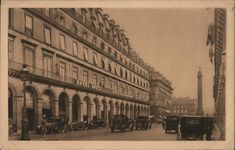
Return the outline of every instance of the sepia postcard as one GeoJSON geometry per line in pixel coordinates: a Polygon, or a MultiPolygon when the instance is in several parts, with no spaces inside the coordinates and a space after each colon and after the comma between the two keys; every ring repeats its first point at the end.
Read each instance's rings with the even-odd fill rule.
{"type": "Polygon", "coordinates": [[[234,149],[234,13],[234,0],[217,0],[193,1],[189,0],[135,1],[92,1],[78,1],[14,0],[4,0],[1,6],[1,65],[0,134],[0,149],[7,150],[73,149],[80,150],[123,150],[190,149],[234,149]]]}

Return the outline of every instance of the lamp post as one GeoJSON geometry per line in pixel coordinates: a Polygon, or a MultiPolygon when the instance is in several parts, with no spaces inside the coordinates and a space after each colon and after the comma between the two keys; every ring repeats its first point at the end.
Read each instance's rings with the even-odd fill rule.
{"type": "Polygon", "coordinates": [[[26,106],[26,81],[28,81],[28,76],[29,72],[26,64],[21,65],[23,66],[23,69],[21,71],[21,79],[23,82],[23,100],[22,115],[22,131],[21,140],[30,140],[28,132],[28,120],[26,106]]]}

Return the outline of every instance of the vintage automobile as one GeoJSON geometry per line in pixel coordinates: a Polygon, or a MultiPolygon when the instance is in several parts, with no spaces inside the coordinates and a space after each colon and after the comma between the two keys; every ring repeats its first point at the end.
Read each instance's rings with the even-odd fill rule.
{"type": "MultiPolygon", "coordinates": [[[[69,131],[69,127],[67,118],[62,116],[58,116],[60,117],[50,117],[46,118],[46,123],[45,125],[47,130],[47,134],[53,133],[54,131],[54,133],[65,132],[69,131]]],[[[37,126],[37,133],[40,134],[42,133],[42,126],[37,126]]]]}
{"type": "Polygon", "coordinates": [[[173,130],[176,134],[178,131],[179,117],[177,116],[167,116],[166,120],[165,121],[164,130],[165,128],[165,133],[171,133],[173,130]]]}
{"type": "Polygon", "coordinates": [[[112,119],[110,124],[111,132],[118,131],[126,131],[126,129],[130,129],[128,130],[133,131],[134,125],[134,121],[128,118],[127,116],[123,115],[114,115],[113,119],[112,119]]]}
{"type": "Polygon", "coordinates": [[[89,129],[93,129],[101,127],[103,128],[107,126],[107,124],[104,120],[97,118],[98,119],[94,119],[94,120],[90,122],[89,127],[89,129]]]}
{"type": "Polygon", "coordinates": [[[178,135],[177,138],[179,140],[210,140],[213,128],[214,117],[195,116],[194,116],[185,116],[181,118],[181,122],[178,135]]]}
{"type": "Polygon", "coordinates": [[[137,117],[135,124],[136,130],[141,129],[143,129],[148,130],[146,129],[151,129],[152,121],[152,119],[147,116],[141,116],[137,117]]]}

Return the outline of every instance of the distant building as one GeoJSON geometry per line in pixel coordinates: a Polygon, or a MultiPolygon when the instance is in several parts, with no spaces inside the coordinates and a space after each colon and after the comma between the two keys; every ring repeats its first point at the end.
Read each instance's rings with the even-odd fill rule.
{"type": "Polygon", "coordinates": [[[188,98],[175,98],[172,100],[171,107],[171,111],[173,115],[194,115],[196,114],[197,106],[197,100],[195,99],[191,99],[187,97],[188,98]]]}
{"type": "Polygon", "coordinates": [[[166,115],[171,113],[170,110],[170,105],[172,98],[172,93],[173,89],[171,85],[171,82],[164,77],[163,75],[158,72],[155,72],[153,68],[152,71],[149,72],[150,82],[150,113],[151,115],[155,115],[155,119],[164,117],[166,115]]]}

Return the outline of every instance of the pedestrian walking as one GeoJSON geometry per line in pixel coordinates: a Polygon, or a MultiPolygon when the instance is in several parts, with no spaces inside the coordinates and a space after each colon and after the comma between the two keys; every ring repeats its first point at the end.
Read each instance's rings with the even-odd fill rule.
{"type": "Polygon", "coordinates": [[[44,137],[46,137],[47,131],[46,123],[47,123],[46,119],[46,115],[43,115],[42,122],[42,133],[44,137]]]}

